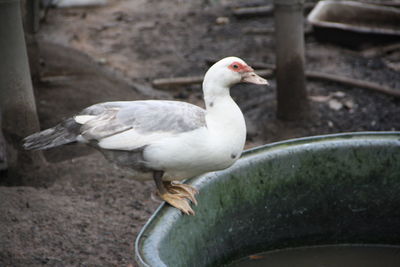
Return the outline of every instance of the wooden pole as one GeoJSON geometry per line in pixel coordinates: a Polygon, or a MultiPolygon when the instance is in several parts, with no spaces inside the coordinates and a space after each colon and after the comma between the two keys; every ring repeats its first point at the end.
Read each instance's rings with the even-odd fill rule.
{"type": "Polygon", "coordinates": [[[277,115],[279,119],[288,120],[297,120],[307,118],[309,114],[309,105],[306,90],[304,68],[305,61],[304,48],[303,10],[304,0],[274,0],[274,10],[276,42],[277,89],[277,100],[278,106],[277,115]]]}
{"type": "MultiPolygon", "coordinates": [[[[203,81],[203,76],[189,76],[187,77],[180,77],[162,78],[156,79],[152,81],[152,86],[156,87],[157,88],[178,88],[183,86],[187,86],[195,84],[201,84],[203,81]]],[[[273,71],[269,70],[256,70],[255,73],[263,77],[267,78],[271,77],[273,71]]]]}
{"type": "Polygon", "coordinates": [[[24,184],[25,174],[44,163],[44,158],[40,152],[28,152],[23,150],[20,143],[22,138],[39,130],[39,126],[32,86],[21,16],[20,4],[20,0],[0,0],[0,107],[0,111],[2,118],[2,130],[5,137],[8,168],[6,178],[2,177],[2,180],[6,180],[6,183],[20,185],[24,184]]]}

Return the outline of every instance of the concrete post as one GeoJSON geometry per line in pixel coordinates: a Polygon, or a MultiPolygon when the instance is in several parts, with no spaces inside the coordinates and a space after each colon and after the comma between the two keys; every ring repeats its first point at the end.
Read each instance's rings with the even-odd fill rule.
{"type": "Polygon", "coordinates": [[[278,109],[277,114],[278,118],[285,120],[297,120],[307,118],[309,111],[309,107],[306,90],[304,69],[305,59],[304,51],[303,8],[304,0],[274,0],[275,33],[276,35],[276,54],[277,76],[277,95],[278,109]]]}
{"type": "Polygon", "coordinates": [[[2,117],[2,130],[6,140],[6,148],[8,168],[6,178],[1,178],[9,183],[18,185],[24,183],[24,173],[32,171],[32,168],[39,166],[45,162],[41,152],[27,152],[23,150],[20,143],[22,138],[30,134],[39,130],[39,126],[32,86],[24,37],[19,0],[0,0],[0,113],[2,117]]]}

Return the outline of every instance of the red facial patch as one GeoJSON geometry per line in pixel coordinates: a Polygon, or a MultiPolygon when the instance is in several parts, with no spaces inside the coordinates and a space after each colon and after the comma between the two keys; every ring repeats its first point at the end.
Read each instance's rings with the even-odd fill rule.
{"type": "Polygon", "coordinates": [[[247,72],[253,72],[254,70],[249,66],[248,65],[237,62],[233,62],[227,67],[230,69],[236,72],[242,73],[247,72]]]}

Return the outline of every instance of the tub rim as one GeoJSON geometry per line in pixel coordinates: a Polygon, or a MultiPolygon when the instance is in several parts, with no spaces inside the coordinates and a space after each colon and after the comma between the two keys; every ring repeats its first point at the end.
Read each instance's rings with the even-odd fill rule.
{"type": "MultiPolygon", "coordinates": [[[[350,132],[321,135],[303,137],[290,139],[266,144],[245,150],[238,161],[239,161],[262,152],[267,152],[275,150],[288,149],[302,145],[326,142],[357,140],[362,141],[383,140],[383,139],[400,141],[400,131],[364,131],[362,132],[350,132]]],[[[141,241],[148,236],[147,232],[151,233],[152,229],[149,228],[155,228],[161,219],[175,220],[181,216],[181,212],[176,209],[168,206],[164,201],[155,211],[144,225],[137,236],[135,242],[135,259],[137,264],[141,267],[152,267],[151,263],[147,262],[141,250],[141,241]],[[158,220],[159,215],[164,209],[168,210],[158,220]]],[[[211,172],[186,180],[185,183],[192,184],[204,184],[206,179],[211,175],[214,174],[214,176],[220,172],[229,171],[230,167],[224,170],[213,172],[211,172]]],[[[155,266],[165,266],[164,264],[155,266]]],[[[198,188],[200,192],[202,188],[198,188]]]]}

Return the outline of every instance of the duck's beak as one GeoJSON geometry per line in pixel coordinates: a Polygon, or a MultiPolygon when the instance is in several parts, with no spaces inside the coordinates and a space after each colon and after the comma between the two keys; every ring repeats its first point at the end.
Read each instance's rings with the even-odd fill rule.
{"type": "Polygon", "coordinates": [[[269,85],[268,81],[265,79],[256,74],[254,71],[249,71],[251,72],[246,72],[242,74],[242,77],[241,82],[257,84],[262,85],[269,85]]]}

